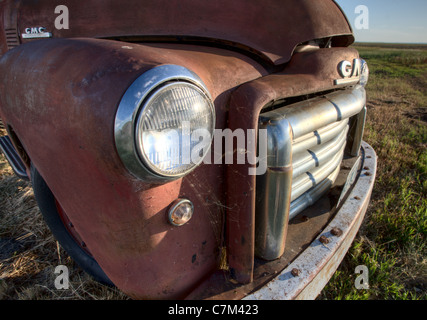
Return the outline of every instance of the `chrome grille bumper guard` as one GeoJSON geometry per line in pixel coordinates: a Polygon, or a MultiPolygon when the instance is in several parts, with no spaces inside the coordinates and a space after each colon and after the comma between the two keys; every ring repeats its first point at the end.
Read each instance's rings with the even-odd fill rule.
{"type": "Polygon", "coordinates": [[[316,201],[329,190],[338,175],[346,146],[351,143],[349,147],[351,156],[357,156],[361,144],[366,112],[365,106],[366,98],[365,89],[359,85],[352,88],[331,93],[324,96],[300,102],[260,114],[259,129],[267,129],[267,170],[265,174],[257,177],[256,236],[256,255],[266,260],[273,260],[278,258],[283,254],[288,221],[316,201]],[[353,116],[355,121],[355,129],[349,132],[349,120],[353,116]]]}

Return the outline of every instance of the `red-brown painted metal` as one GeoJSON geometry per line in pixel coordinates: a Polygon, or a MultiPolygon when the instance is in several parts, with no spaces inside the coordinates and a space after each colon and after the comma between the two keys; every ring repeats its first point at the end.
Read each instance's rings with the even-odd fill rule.
{"type": "Polygon", "coordinates": [[[2,23],[0,26],[0,55],[11,49],[19,45],[18,28],[17,19],[18,21],[18,13],[20,5],[20,1],[0,1],[0,20],[2,23]]]}
{"type": "Polygon", "coordinates": [[[1,54],[7,51],[6,36],[4,30],[4,14],[5,2],[0,1],[0,54],[1,54]]]}
{"type": "Polygon", "coordinates": [[[74,227],[74,226],[61,206],[58,201],[55,201],[56,206],[58,214],[63,224],[67,231],[83,251],[90,256],[92,256],[85,243],[81,237],[76,231],[74,227]]]}
{"type": "MultiPolygon", "coordinates": [[[[59,2],[51,0],[41,0],[39,1],[27,1],[20,7],[18,24],[20,35],[29,27],[44,27],[56,37],[70,38],[75,37],[113,38],[118,37],[167,37],[171,38],[190,37],[209,39],[214,42],[223,42],[252,51],[270,60],[275,64],[282,64],[289,60],[294,49],[298,44],[311,40],[334,36],[348,36],[341,39],[343,45],[349,45],[353,40],[352,33],[345,17],[332,0],[293,0],[281,1],[273,0],[257,1],[235,0],[198,1],[190,0],[146,0],[116,1],[112,0],[83,2],[76,0],[64,0],[59,4],[67,6],[69,13],[69,29],[55,29],[55,19],[60,15],[53,13],[59,2]]],[[[34,40],[24,39],[23,43],[34,40]]]]}

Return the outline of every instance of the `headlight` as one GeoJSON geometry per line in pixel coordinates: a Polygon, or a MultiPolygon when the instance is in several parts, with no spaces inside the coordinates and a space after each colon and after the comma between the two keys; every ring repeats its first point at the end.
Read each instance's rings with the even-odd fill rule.
{"type": "Polygon", "coordinates": [[[361,59],[361,66],[360,83],[359,81],[360,85],[361,85],[365,87],[367,84],[369,77],[369,70],[367,62],[365,60],[361,59]]]}
{"type": "Polygon", "coordinates": [[[205,139],[210,136],[214,128],[214,119],[213,108],[210,98],[198,87],[188,82],[173,82],[158,89],[146,102],[137,119],[136,134],[136,144],[139,155],[143,161],[154,173],[164,176],[180,176],[190,171],[202,161],[202,157],[195,155],[194,148],[200,143],[198,132],[205,139]]]}
{"type": "Polygon", "coordinates": [[[169,180],[181,177],[188,173],[200,164],[208,151],[212,140],[215,123],[215,114],[213,104],[208,92],[202,81],[195,74],[183,67],[172,65],[165,65],[151,69],[139,77],[129,88],[123,97],[116,114],[115,133],[116,147],[123,162],[129,171],[137,177],[146,180],[169,180]]]}

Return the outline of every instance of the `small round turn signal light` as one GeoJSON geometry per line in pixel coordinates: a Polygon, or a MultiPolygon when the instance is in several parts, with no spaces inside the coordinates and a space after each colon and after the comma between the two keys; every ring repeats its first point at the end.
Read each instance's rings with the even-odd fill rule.
{"type": "Polygon", "coordinates": [[[194,211],[194,207],[191,201],[187,199],[176,199],[172,204],[169,210],[168,217],[170,223],[175,226],[181,226],[188,222],[192,217],[194,211]]]}

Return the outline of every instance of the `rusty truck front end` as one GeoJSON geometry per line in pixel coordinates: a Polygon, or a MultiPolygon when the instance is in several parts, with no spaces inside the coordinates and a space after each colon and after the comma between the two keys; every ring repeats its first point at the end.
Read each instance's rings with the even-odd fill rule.
{"type": "Polygon", "coordinates": [[[32,182],[37,201],[53,234],[81,267],[101,282],[116,286],[131,297],[138,299],[288,299],[316,297],[338,266],[360,226],[369,201],[375,175],[376,153],[362,140],[366,111],[367,65],[349,45],[354,41],[351,29],[340,8],[331,0],[264,1],[262,5],[249,1],[130,1],[125,4],[118,1],[63,1],[60,11],[52,0],[38,1],[2,1],[0,20],[0,117],[8,135],[1,138],[1,147],[16,173],[32,182]],[[58,17],[69,20],[58,29],[58,17]]]}

